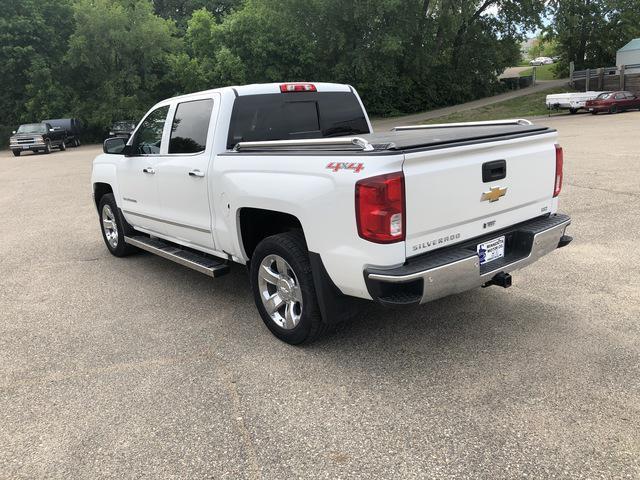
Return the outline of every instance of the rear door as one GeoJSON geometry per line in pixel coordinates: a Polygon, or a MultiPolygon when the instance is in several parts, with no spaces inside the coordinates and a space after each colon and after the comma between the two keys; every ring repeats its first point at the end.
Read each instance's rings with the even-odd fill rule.
{"type": "Polygon", "coordinates": [[[167,152],[159,160],[157,164],[158,191],[164,223],[162,233],[174,239],[210,249],[214,249],[214,242],[211,228],[212,222],[212,214],[210,200],[214,196],[209,187],[214,183],[209,176],[210,168],[209,162],[213,155],[213,138],[220,101],[220,94],[208,94],[174,104],[170,113],[171,124],[167,152]]]}
{"type": "Polygon", "coordinates": [[[406,203],[406,245],[408,257],[417,255],[498,230],[553,211],[557,203],[553,197],[555,174],[555,132],[541,135],[474,145],[411,153],[407,153],[403,167],[405,177],[406,203]]]}

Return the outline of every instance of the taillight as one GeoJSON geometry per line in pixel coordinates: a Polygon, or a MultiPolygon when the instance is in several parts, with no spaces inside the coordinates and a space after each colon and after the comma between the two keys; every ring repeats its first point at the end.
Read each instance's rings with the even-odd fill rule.
{"type": "Polygon", "coordinates": [[[286,83],[280,85],[281,93],[302,92],[317,92],[316,88],[314,84],[304,83],[286,83]]]}
{"type": "Polygon", "coordinates": [[[555,181],[554,188],[553,197],[557,197],[560,193],[562,188],[563,174],[563,150],[560,145],[556,144],[555,146],[556,152],[556,158],[555,181]]]}
{"type": "Polygon", "coordinates": [[[377,243],[393,243],[405,240],[405,226],[406,222],[405,211],[404,176],[402,172],[390,173],[361,180],[356,183],[355,197],[356,207],[356,215],[359,237],[377,243]]]}

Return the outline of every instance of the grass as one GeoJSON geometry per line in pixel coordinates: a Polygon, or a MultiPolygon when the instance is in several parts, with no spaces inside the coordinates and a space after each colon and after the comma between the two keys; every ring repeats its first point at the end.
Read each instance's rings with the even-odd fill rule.
{"type": "MultiPolygon", "coordinates": [[[[555,75],[554,70],[555,64],[550,64],[546,65],[543,65],[536,67],[536,80],[553,80],[557,78],[555,75]]],[[[520,76],[529,76],[533,75],[533,68],[527,70],[520,73],[520,76]]]]}
{"type": "Polygon", "coordinates": [[[527,95],[502,102],[456,113],[422,122],[426,124],[449,123],[473,121],[496,120],[511,118],[524,118],[549,115],[545,103],[545,99],[548,94],[561,93],[573,91],[568,87],[559,87],[527,95]]]}

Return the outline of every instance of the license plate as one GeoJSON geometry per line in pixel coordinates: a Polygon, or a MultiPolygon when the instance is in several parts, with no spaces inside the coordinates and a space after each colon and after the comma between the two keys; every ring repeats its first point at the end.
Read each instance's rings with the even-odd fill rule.
{"type": "Polygon", "coordinates": [[[30,147],[28,146],[22,146],[22,149],[25,150],[29,150],[30,147]]]}
{"type": "Polygon", "coordinates": [[[477,251],[481,266],[482,265],[500,258],[504,257],[505,245],[505,236],[502,236],[491,240],[477,245],[477,251]]]}

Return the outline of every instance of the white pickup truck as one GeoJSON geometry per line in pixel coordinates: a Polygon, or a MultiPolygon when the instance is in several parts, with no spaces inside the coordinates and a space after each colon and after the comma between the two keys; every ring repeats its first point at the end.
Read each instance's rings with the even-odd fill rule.
{"type": "Polygon", "coordinates": [[[399,127],[387,132],[375,134],[358,94],[348,85],[321,83],[286,83],[221,88],[169,99],[156,104],[140,123],[130,139],[112,138],[105,140],[104,151],[93,163],[92,182],[94,197],[106,246],[117,258],[143,249],[214,277],[227,273],[232,262],[249,266],[250,282],[258,311],[269,329],[282,340],[295,345],[316,339],[330,324],[356,313],[361,300],[374,300],[387,306],[423,303],[480,286],[511,284],[510,273],[571,242],[565,231],[571,219],[557,212],[562,180],[563,155],[554,130],[522,120],[428,126],[399,127]]]}

